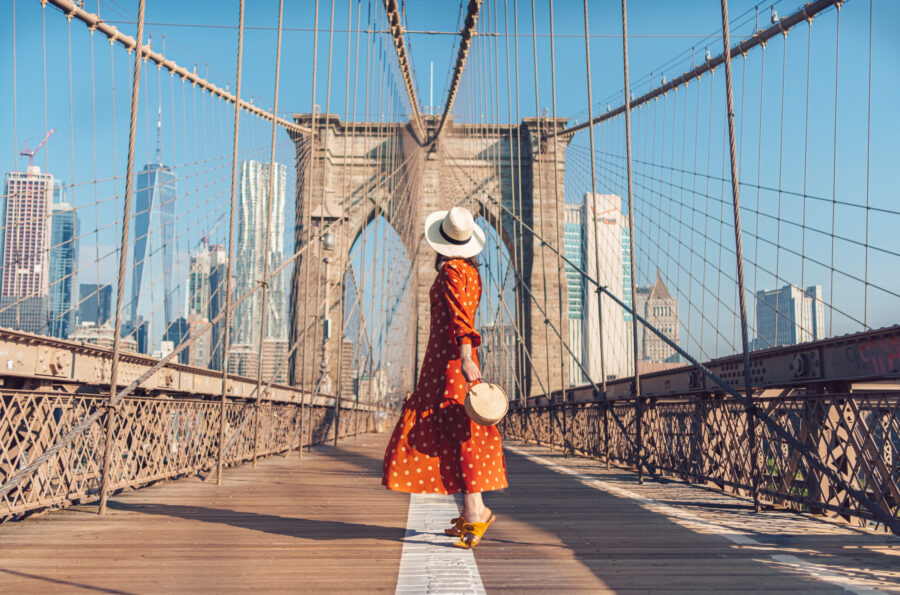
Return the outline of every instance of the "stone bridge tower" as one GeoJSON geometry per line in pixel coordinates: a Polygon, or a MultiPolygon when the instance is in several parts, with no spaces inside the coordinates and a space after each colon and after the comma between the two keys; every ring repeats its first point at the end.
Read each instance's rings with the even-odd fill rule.
{"type": "MultiPolygon", "coordinates": [[[[332,336],[324,345],[330,378],[336,380],[343,312],[339,312],[343,277],[352,244],[370,221],[383,215],[397,232],[413,263],[412,278],[417,319],[415,361],[395,364],[408,366],[413,383],[418,376],[429,333],[429,290],[435,276],[433,251],[424,240],[423,229],[426,214],[461,204],[484,218],[502,240],[515,270],[516,303],[507,305],[523,340],[516,343],[516,366],[525,384],[517,389],[518,397],[559,390],[568,375],[568,357],[560,358],[565,348],[546,320],[568,336],[566,281],[557,258],[530,229],[561,249],[564,232],[564,163],[566,139],[540,141],[539,130],[565,126],[565,119],[529,118],[517,125],[446,124],[439,142],[424,147],[407,123],[344,123],[334,114],[316,116],[316,136],[300,135],[295,138],[298,163],[295,220],[295,243],[302,249],[308,237],[317,238],[325,225],[336,237],[336,249],[326,254],[320,241],[314,239],[297,260],[290,288],[290,344],[309,336],[305,358],[298,348],[291,361],[290,382],[312,389],[319,376],[323,345],[320,328],[314,350],[312,340],[324,309],[326,278],[329,313],[334,324],[332,336]]],[[[440,117],[424,117],[429,134],[433,134],[440,117]]],[[[312,126],[310,114],[294,115],[298,125],[312,126]]],[[[483,274],[485,287],[491,281],[483,274]]]]}

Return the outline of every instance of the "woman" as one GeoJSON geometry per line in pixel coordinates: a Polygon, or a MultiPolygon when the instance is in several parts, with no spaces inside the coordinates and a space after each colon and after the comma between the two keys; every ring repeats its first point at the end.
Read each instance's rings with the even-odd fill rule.
{"type": "Polygon", "coordinates": [[[385,453],[382,482],[388,489],[412,493],[464,494],[464,506],[461,516],[450,521],[454,526],[444,531],[447,535],[460,537],[455,546],[469,549],[476,546],[496,518],[483,502],[481,492],[507,488],[506,468],[499,431],[493,426],[480,426],[467,416],[464,406],[467,387],[481,379],[476,348],[481,344],[481,338],[474,327],[475,314],[481,295],[481,281],[475,256],[484,248],[485,236],[467,209],[455,207],[450,210],[431,213],[425,221],[425,239],[437,252],[435,267],[439,271],[430,291],[431,330],[417,389],[407,400],[385,453]]]}

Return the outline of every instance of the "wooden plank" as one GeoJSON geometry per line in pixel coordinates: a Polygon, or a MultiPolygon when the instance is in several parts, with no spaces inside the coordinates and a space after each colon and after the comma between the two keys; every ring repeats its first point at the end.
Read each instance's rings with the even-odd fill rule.
{"type": "Polygon", "coordinates": [[[300,461],[295,453],[288,458],[276,457],[261,461],[256,469],[248,465],[226,471],[224,486],[193,479],[152,487],[111,498],[109,514],[97,518],[94,507],[62,511],[0,527],[0,592],[42,592],[80,587],[110,592],[144,593],[148,592],[343,591],[394,591],[409,498],[388,492],[380,486],[381,460],[386,437],[377,435],[343,441],[338,447],[317,447],[300,461]]]}
{"type": "MultiPolygon", "coordinates": [[[[89,590],[112,593],[195,592],[394,592],[410,500],[407,496],[386,491],[379,483],[386,433],[345,440],[337,447],[318,447],[302,459],[276,457],[227,471],[223,487],[193,479],[155,486],[112,498],[109,515],[97,518],[92,507],[80,507],[0,526],[0,592],[35,592],[89,590]]],[[[563,457],[547,448],[509,444],[508,460],[511,488],[484,496],[499,518],[474,554],[486,592],[724,591],[839,591],[844,578],[850,587],[900,591],[898,539],[791,513],[753,513],[747,500],[682,483],[650,481],[639,487],[633,473],[579,457],[563,457]],[[830,580],[817,579],[816,573],[830,573],[830,580]]],[[[451,540],[437,531],[430,540],[450,546],[451,540]]]]}
{"type": "Polygon", "coordinates": [[[611,592],[627,590],[676,592],[741,590],[758,591],[844,591],[837,583],[820,581],[811,575],[825,571],[837,573],[856,586],[893,591],[900,590],[900,540],[892,536],[867,532],[802,515],[781,512],[753,513],[751,501],[679,482],[649,480],[638,486],[635,473],[619,469],[605,470],[605,464],[581,457],[565,457],[544,447],[514,447],[581,475],[560,473],[506,449],[511,489],[486,496],[485,501],[499,516],[484,545],[474,550],[486,591],[570,592],[574,591],[611,592]],[[784,553],[814,567],[805,571],[796,563],[773,559],[784,553]],[[582,479],[607,485],[613,493],[585,485],[582,479]]]}

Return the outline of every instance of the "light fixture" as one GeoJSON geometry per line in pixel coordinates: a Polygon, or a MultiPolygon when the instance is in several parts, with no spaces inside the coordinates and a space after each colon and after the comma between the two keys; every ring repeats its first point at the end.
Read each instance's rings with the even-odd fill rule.
{"type": "Polygon", "coordinates": [[[334,251],[336,244],[336,240],[334,234],[330,232],[326,232],[322,238],[323,245],[323,249],[327,251],[334,251]]]}

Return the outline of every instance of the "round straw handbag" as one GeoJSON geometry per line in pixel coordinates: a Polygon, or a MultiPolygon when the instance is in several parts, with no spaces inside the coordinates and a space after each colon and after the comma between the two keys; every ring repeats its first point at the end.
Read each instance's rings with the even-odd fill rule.
{"type": "Polygon", "coordinates": [[[471,419],[480,425],[489,426],[497,424],[506,415],[509,405],[508,397],[498,385],[481,382],[468,388],[464,403],[466,412],[471,419]]]}

